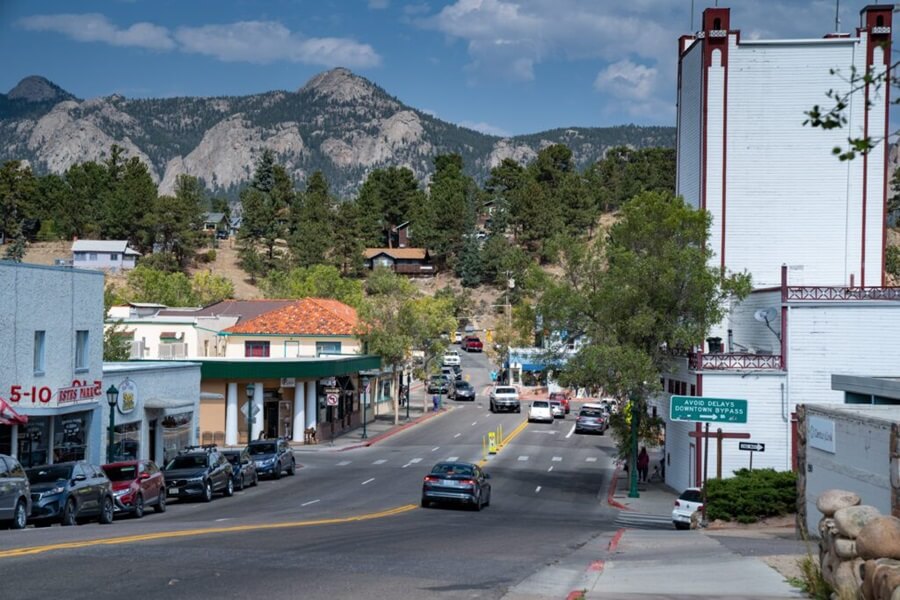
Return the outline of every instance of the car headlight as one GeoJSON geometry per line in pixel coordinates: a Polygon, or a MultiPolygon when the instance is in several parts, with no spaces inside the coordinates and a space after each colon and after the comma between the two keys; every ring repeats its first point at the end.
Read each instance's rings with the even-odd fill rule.
{"type": "Polygon", "coordinates": [[[125,488],[127,489],[122,489],[114,491],[114,497],[119,498],[130,493],[131,491],[132,490],[125,488]]]}
{"type": "Polygon", "coordinates": [[[202,482],[203,478],[202,476],[199,476],[195,477],[187,478],[186,481],[188,483],[198,483],[202,482]]]}
{"type": "Polygon", "coordinates": [[[47,497],[63,493],[65,491],[63,486],[58,486],[46,491],[41,493],[41,497],[47,497]]]}
{"type": "Polygon", "coordinates": [[[275,463],[276,459],[277,458],[273,457],[271,458],[265,459],[260,463],[264,466],[268,466],[271,465],[275,463]]]}

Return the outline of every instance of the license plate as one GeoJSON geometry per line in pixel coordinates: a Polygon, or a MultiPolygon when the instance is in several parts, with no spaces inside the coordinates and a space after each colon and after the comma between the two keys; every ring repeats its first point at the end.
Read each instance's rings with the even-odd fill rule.
{"type": "Polygon", "coordinates": [[[168,490],[169,495],[177,495],[179,492],[179,488],[177,487],[170,487],[168,490]]]}

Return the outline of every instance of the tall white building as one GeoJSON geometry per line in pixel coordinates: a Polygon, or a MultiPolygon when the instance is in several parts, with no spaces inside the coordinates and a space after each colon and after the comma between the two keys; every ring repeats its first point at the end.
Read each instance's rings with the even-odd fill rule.
{"type": "MultiPolygon", "coordinates": [[[[730,307],[728,317],[713,327],[706,345],[662,378],[665,394],[655,400],[653,409],[666,416],[666,479],[676,489],[700,483],[704,450],[699,424],[668,420],[669,396],[676,394],[748,400],[748,424],[721,426],[725,433],[749,434],[751,441],[765,443],[766,451],[754,457],[754,466],[788,469],[794,464],[796,448],[793,414],[797,403],[843,402],[843,394],[831,390],[831,375],[896,372],[896,355],[891,348],[900,337],[900,289],[884,288],[884,250],[888,171],[885,143],[857,160],[840,162],[831,149],[845,144],[848,136],[883,138],[889,133],[887,88],[869,84],[851,97],[845,128],[827,131],[803,125],[805,114],[815,104],[827,104],[826,91],[849,91],[849,83],[831,72],[883,73],[890,60],[892,6],[867,6],[861,13],[860,27],[850,34],[829,34],[820,39],[784,40],[745,40],[730,22],[729,8],[711,8],[704,11],[701,32],[679,39],[677,193],[694,206],[708,210],[713,218],[709,243],[714,252],[713,265],[729,271],[751,273],[755,290],[747,299],[730,307]]],[[[747,466],[749,455],[738,450],[738,439],[727,438],[722,441],[722,476],[747,466]]],[[[709,446],[710,477],[716,477],[717,443],[709,446]]]]}

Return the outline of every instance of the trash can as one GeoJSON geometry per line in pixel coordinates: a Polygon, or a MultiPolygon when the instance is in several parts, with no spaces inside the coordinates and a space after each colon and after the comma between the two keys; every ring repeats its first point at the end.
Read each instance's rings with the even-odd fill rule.
{"type": "Polygon", "coordinates": [[[433,406],[433,410],[436,411],[440,408],[440,396],[436,394],[432,396],[433,406]]]}

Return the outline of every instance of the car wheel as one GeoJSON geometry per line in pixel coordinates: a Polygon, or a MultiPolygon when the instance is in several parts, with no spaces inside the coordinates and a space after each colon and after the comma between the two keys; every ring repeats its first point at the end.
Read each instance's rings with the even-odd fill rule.
{"type": "Polygon", "coordinates": [[[605,435],[605,430],[601,430],[600,433],[601,436],[605,435]]]}
{"type": "Polygon", "coordinates": [[[252,486],[257,486],[259,482],[259,478],[258,473],[255,472],[254,475],[252,486]]]}
{"type": "Polygon", "coordinates": [[[479,493],[479,496],[473,505],[473,510],[477,512],[481,511],[483,505],[481,496],[479,493]]]}
{"type": "Polygon", "coordinates": [[[689,529],[689,525],[685,523],[679,522],[673,522],[674,525],[676,530],[684,530],[689,529]]]}
{"type": "Polygon", "coordinates": [[[276,480],[280,480],[282,476],[282,470],[280,465],[273,467],[273,478],[276,480]]]}
{"type": "Polygon", "coordinates": [[[290,476],[294,476],[296,471],[296,467],[295,462],[292,458],[287,474],[290,476]]]}
{"type": "Polygon", "coordinates": [[[166,493],[164,490],[159,492],[158,500],[154,508],[157,513],[164,513],[167,507],[166,502],[166,493]]]}
{"type": "Polygon", "coordinates": [[[496,412],[496,410],[493,402],[490,402],[489,412],[494,413],[496,412]]]}
{"type": "Polygon", "coordinates": [[[98,518],[98,522],[105,525],[113,523],[114,517],[114,505],[111,497],[107,496],[103,500],[99,517],[98,518]]]}
{"type": "Polygon", "coordinates": [[[516,407],[515,410],[516,413],[521,413],[521,407],[516,407]]]}
{"type": "Polygon", "coordinates": [[[489,487],[487,497],[484,506],[486,507],[490,506],[491,498],[491,490],[489,487]]]}
{"type": "Polygon", "coordinates": [[[12,529],[23,529],[27,523],[27,515],[25,500],[19,500],[14,509],[13,518],[11,525],[12,529]]]}
{"type": "Polygon", "coordinates": [[[204,486],[202,500],[207,503],[212,501],[213,497],[213,492],[211,483],[207,481],[204,486]]]}
{"type": "Polygon", "coordinates": [[[61,515],[60,523],[64,526],[72,526],[76,525],[76,507],[74,499],[68,499],[61,515]]]}
{"type": "Polygon", "coordinates": [[[144,501],[142,495],[138,494],[135,500],[133,513],[135,518],[139,519],[144,516],[144,501]]]}
{"type": "Polygon", "coordinates": [[[421,501],[421,507],[424,508],[429,508],[431,503],[427,500],[424,498],[422,498],[421,501]]]}
{"type": "Polygon", "coordinates": [[[229,478],[227,481],[226,486],[223,493],[225,497],[229,497],[233,496],[234,492],[234,485],[233,478],[229,478]]]}

